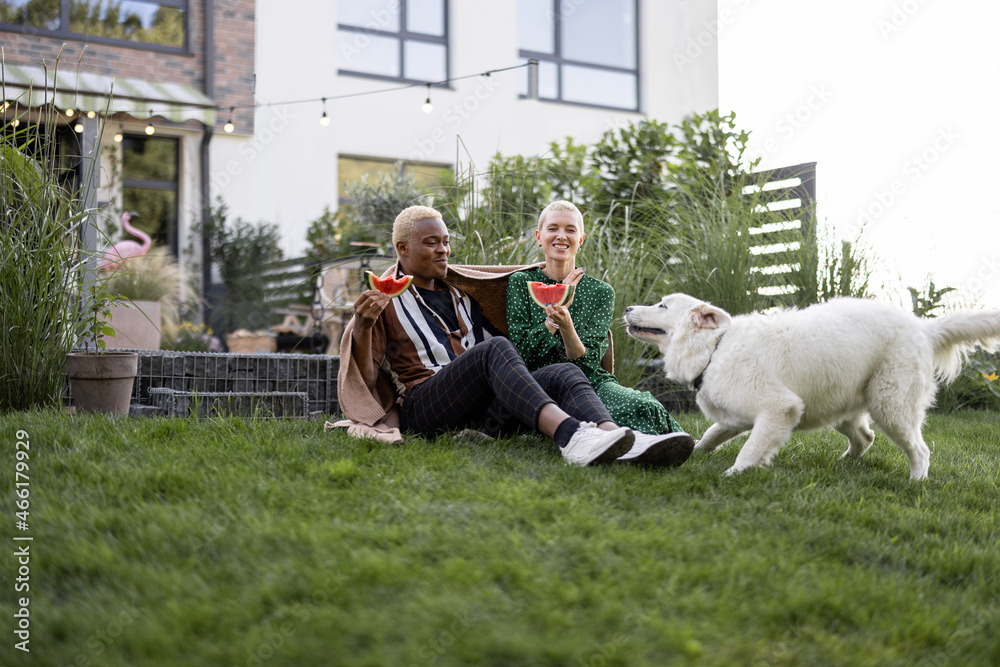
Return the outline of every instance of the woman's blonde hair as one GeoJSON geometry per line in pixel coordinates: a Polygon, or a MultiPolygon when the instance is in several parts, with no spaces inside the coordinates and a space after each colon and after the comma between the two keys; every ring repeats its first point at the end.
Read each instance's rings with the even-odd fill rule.
{"type": "Polygon", "coordinates": [[[571,202],[564,200],[558,200],[550,203],[542,210],[539,216],[537,229],[541,230],[542,226],[547,215],[552,211],[570,211],[576,213],[580,221],[580,232],[583,233],[583,215],[576,205],[571,202]]]}
{"type": "Polygon", "coordinates": [[[407,208],[400,212],[394,220],[392,234],[392,244],[394,249],[398,241],[409,242],[412,237],[415,223],[422,220],[435,218],[442,219],[441,213],[433,208],[425,206],[415,205],[407,208]]]}

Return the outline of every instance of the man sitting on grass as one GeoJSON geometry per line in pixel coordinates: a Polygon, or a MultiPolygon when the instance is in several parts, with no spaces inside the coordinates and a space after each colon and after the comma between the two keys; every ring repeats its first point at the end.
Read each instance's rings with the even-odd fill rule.
{"type": "Polygon", "coordinates": [[[514,432],[519,426],[535,429],[557,441],[566,463],[583,466],[613,461],[637,447],[639,455],[662,446],[657,436],[641,434],[616,425],[581,370],[572,363],[552,364],[530,373],[513,345],[488,321],[476,300],[445,282],[450,252],[448,231],[438,210],[414,205],[401,212],[394,221],[392,239],[398,260],[393,276],[413,275],[413,281],[408,291],[393,299],[375,290],[367,290],[354,302],[354,316],[346,328],[342,343],[338,395],[342,411],[356,428],[354,434],[384,435],[397,424],[402,430],[430,436],[449,430],[473,427],[492,435],[514,432]]]}

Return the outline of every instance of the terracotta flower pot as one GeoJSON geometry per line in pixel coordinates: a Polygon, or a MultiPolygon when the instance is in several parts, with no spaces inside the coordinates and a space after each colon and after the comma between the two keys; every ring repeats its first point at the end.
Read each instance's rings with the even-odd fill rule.
{"type": "Polygon", "coordinates": [[[128,415],[134,381],[137,374],[138,353],[103,353],[99,354],[71,353],[67,355],[67,372],[70,382],[74,405],[82,412],[128,415]]]}
{"type": "Polygon", "coordinates": [[[111,311],[112,317],[111,324],[116,330],[115,336],[107,336],[106,341],[109,348],[140,349],[149,349],[158,350],[161,346],[161,309],[159,301],[145,301],[139,300],[127,305],[123,304],[112,307],[111,311]]]}

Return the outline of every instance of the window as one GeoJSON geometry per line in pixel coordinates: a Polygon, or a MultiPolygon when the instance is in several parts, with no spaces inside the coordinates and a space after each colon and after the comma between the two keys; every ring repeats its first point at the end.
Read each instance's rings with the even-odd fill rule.
{"type": "Polygon", "coordinates": [[[338,5],[338,49],[340,57],[339,73],[422,83],[444,81],[448,79],[447,18],[447,0],[342,0],[338,5]]]}
{"type": "MultiPolygon", "coordinates": [[[[539,98],[547,100],[629,110],[639,110],[638,87],[637,0],[602,0],[598,2],[579,0],[518,0],[518,31],[519,53],[522,62],[532,59],[539,60],[539,98]]],[[[521,70],[521,94],[527,96],[527,71],[521,70]]]]}
{"type": "Polygon", "coordinates": [[[0,23],[16,26],[27,32],[50,34],[72,39],[86,39],[103,43],[129,43],[165,47],[169,50],[186,50],[188,0],[0,0],[0,23]]]}
{"type": "Polygon", "coordinates": [[[411,177],[419,188],[429,190],[443,186],[442,170],[450,170],[450,165],[409,162],[367,157],[341,155],[338,159],[339,203],[352,203],[346,189],[351,185],[367,177],[369,183],[374,183],[379,176],[384,174],[396,177],[400,172],[411,177]]]}
{"type": "Polygon", "coordinates": [[[174,138],[125,134],[122,143],[123,208],[127,211],[134,211],[139,214],[131,221],[134,226],[151,235],[154,244],[170,248],[174,255],[178,255],[177,222],[178,200],[179,141],[174,138]]]}

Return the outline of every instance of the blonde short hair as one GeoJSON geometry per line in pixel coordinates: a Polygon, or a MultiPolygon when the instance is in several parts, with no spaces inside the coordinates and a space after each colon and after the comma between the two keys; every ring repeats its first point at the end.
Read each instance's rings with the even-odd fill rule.
{"type": "Polygon", "coordinates": [[[538,219],[538,224],[537,228],[540,230],[548,213],[552,211],[570,211],[576,213],[580,221],[580,232],[583,233],[583,215],[576,205],[571,202],[564,200],[559,200],[551,202],[541,212],[538,219]]]}
{"type": "Polygon", "coordinates": [[[392,244],[394,249],[398,241],[409,242],[412,237],[415,223],[422,220],[435,218],[442,219],[441,213],[433,208],[425,206],[415,205],[405,209],[398,214],[393,224],[392,237],[392,244]]]}

